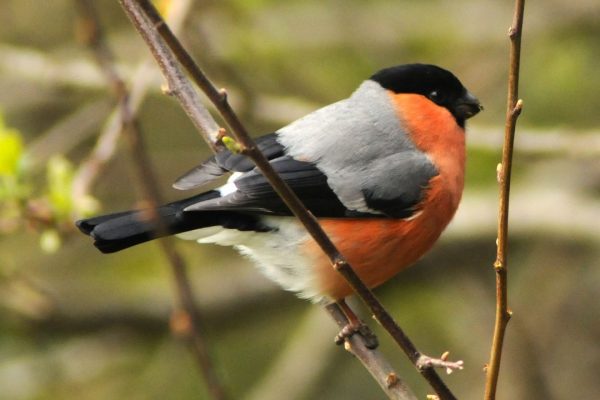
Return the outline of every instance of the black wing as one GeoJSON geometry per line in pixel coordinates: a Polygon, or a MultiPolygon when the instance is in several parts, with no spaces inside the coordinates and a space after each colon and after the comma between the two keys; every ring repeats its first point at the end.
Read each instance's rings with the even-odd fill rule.
{"type": "MultiPolygon", "coordinates": [[[[430,177],[436,174],[434,169],[427,168],[424,174],[404,170],[406,166],[413,170],[415,165],[404,161],[399,165],[390,165],[387,161],[381,163],[384,167],[375,169],[372,180],[363,184],[360,195],[362,195],[366,204],[373,212],[361,212],[349,209],[344,205],[328,184],[326,175],[313,163],[297,160],[286,154],[282,145],[278,143],[274,133],[257,139],[256,143],[276,171],[315,216],[336,218],[347,217],[382,217],[405,218],[413,214],[415,207],[421,199],[430,177]],[[401,168],[395,176],[393,167],[401,168]],[[408,180],[407,175],[416,177],[408,180]]],[[[176,181],[174,187],[181,189],[194,188],[205,184],[229,172],[242,172],[241,176],[235,180],[235,191],[225,195],[198,202],[187,207],[184,211],[206,211],[215,210],[243,212],[253,214],[292,215],[290,211],[271,186],[267,180],[248,157],[225,150],[217,154],[206,162],[190,171],[176,181]]],[[[350,183],[360,185],[359,181],[350,183]]]]}
{"type": "MultiPolygon", "coordinates": [[[[224,150],[218,153],[202,164],[189,171],[177,180],[173,186],[177,189],[184,190],[202,186],[230,172],[243,172],[242,176],[235,181],[237,191],[225,196],[197,203],[188,207],[186,211],[199,210],[233,210],[251,213],[282,215],[292,215],[289,210],[251,160],[243,155],[224,150]]],[[[346,209],[328,185],[326,176],[313,164],[296,160],[289,156],[285,155],[284,147],[276,140],[276,132],[255,139],[257,146],[270,162],[273,167],[301,199],[311,212],[318,216],[340,217],[360,214],[346,209]]]]}
{"type": "MultiPolygon", "coordinates": [[[[270,161],[275,170],[303,202],[308,209],[316,216],[323,217],[338,217],[357,216],[362,215],[346,208],[327,184],[327,178],[314,164],[296,160],[289,156],[282,156],[270,161]]],[[[199,210],[233,210],[252,213],[280,215],[291,215],[290,211],[271,186],[266,178],[254,167],[252,170],[242,175],[235,181],[236,191],[221,197],[198,203],[186,208],[186,211],[199,210]]]]}
{"type": "MultiPolygon", "coordinates": [[[[227,150],[223,150],[200,165],[187,172],[175,181],[173,187],[180,190],[186,190],[196,188],[204,185],[220,177],[229,172],[246,172],[251,171],[254,167],[254,163],[246,156],[239,154],[235,154],[227,150]]],[[[284,148],[276,139],[276,134],[273,133],[257,138],[255,142],[258,148],[265,156],[269,160],[282,156],[284,153],[284,148]]]]}

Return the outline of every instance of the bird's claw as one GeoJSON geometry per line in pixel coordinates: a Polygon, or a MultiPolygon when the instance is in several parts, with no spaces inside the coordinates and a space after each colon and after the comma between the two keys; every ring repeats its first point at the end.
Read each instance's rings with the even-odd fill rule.
{"type": "Polygon", "coordinates": [[[356,324],[349,323],[343,327],[334,339],[336,344],[340,345],[344,343],[346,339],[357,333],[364,339],[365,346],[370,349],[374,349],[378,347],[378,340],[376,336],[366,324],[360,322],[356,324]]]}

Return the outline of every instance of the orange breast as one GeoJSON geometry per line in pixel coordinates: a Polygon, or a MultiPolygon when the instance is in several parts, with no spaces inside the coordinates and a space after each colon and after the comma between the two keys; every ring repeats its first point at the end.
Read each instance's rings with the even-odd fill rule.
{"type": "MultiPolygon", "coordinates": [[[[461,197],[464,183],[465,147],[464,131],[456,123],[449,111],[434,104],[423,96],[411,94],[389,94],[401,120],[418,148],[429,155],[440,173],[432,179],[423,199],[418,207],[421,212],[418,216],[408,220],[388,219],[321,219],[322,226],[364,282],[370,287],[374,287],[384,282],[406,267],[418,260],[422,255],[430,249],[454,215],[461,197]]],[[[349,295],[352,291],[343,278],[333,268],[316,244],[311,240],[306,243],[305,249],[313,258],[321,291],[333,299],[340,299],[349,295]]]]}

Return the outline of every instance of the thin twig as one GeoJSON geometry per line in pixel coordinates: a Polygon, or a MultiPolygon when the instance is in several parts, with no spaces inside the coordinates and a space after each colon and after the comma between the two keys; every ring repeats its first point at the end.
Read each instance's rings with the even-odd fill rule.
{"type": "Polygon", "coordinates": [[[152,54],[157,61],[160,68],[167,82],[168,87],[166,89],[168,94],[176,98],[209,147],[213,152],[218,150],[217,140],[220,132],[219,127],[206,108],[202,106],[198,106],[201,102],[198,94],[194,88],[188,84],[177,62],[170,52],[166,47],[159,44],[160,39],[156,32],[155,27],[149,26],[150,22],[145,17],[142,10],[134,2],[130,1],[119,0],[121,4],[145,41],[150,49],[152,54]]]}
{"type": "Polygon", "coordinates": [[[454,370],[462,370],[464,366],[464,362],[462,360],[456,361],[447,361],[447,358],[450,352],[446,352],[439,358],[433,358],[426,356],[422,356],[419,360],[418,367],[421,368],[428,366],[433,367],[446,369],[447,374],[451,374],[454,370]]]}
{"type": "Polygon", "coordinates": [[[495,399],[499,374],[503,343],[508,322],[511,316],[511,312],[508,307],[507,286],[507,253],[508,231],[509,200],[514,138],[517,120],[521,112],[523,104],[522,100],[518,99],[518,89],[522,30],[525,0],[516,0],[513,21],[508,33],[511,45],[510,50],[509,72],[506,119],[502,159],[502,163],[498,166],[499,198],[497,249],[497,255],[494,267],[496,278],[496,314],[494,332],[490,358],[486,371],[485,400],[491,400],[495,399]]]}
{"type": "MultiPolygon", "coordinates": [[[[150,160],[146,151],[141,130],[137,118],[130,105],[129,94],[125,83],[114,66],[112,54],[104,42],[99,22],[93,6],[91,0],[77,0],[76,4],[79,10],[82,23],[87,32],[86,41],[91,48],[98,64],[105,75],[117,99],[122,131],[125,135],[142,190],[150,210],[154,210],[162,201],[155,174],[150,160]]],[[[173,331],[187,340],[199,365],[208,388],[215,400],[226,400],[225,392],[217,377],[209,355],[205,341],[201,333],[201,319],[193,301],[193,294],[187,273],[187,268],[183,259],[176,250],[171,241],[168,239],[159,241],[162,250],[171,265],[179,304],[173,314],[171,325],[173,331]]],[[[159,230],[164,228],[157,213],[152,211],[148,218],[159,227],[159,230]]]]}
{"type": "MultiPolygon", "coordinates": [[[[87,157],[80,165],[75,175],[73,182],[73,196],[75,199],[82,198],[89,193],[96,180],[116,153],[117,145],[122,133],[120,105],[117,105],[110,114],[106,120],[93,149],[87,157]]],[[[144,60],[138,67],[133,75],[130,86],[128,103],[132,112],[136,114],[143,101],[148,91],[150,83],[153,81],[152,76],[152,70],[149,69],[149,63],[144,60]]]]}
{"type": "MultiPolygon", "coordinates": [[[[353,335],[346,339],[344,346],[346,350],[352,354],[364,364],[374,379],[390,399],[411,400],[417,398],[411,390],[398,375],[387,361],[377,349],[371,349],[367,347],[361,337],[356,335],[353,335]]],[[[349,322],[347,318],[337,303],[326,306],[326,309],[337,323],[340,328],[344,328],[349,322]]]]}
{"type": "Polygon", "coordinates": [[[30,168],[35,169],[44,167],[51,156],[61,152],[66,154],[81,143],[97,135],[98,128],[103,122],[113,106],[113,101],[104,98],[98,100],[83,104],[71,113],[58,121],[45,131],[40,133],[36,139],[29,144],[27,152],[30,168]]]}
{"type": "MultiPolygon", "coordinates": [[[[239,144],[242,153],[251,158],[282,199],[307,230],[329,258],[334,267],[349,283],[362,300],[366,303],[382,326],[386,329],[429,383],[441,399],[454,399],[454,396],[431,365],[421,368],[417,367],[421,354],[407,336],[364,283],[359,278],[325,233],[314,216],[306,209],[294,193],[272,168],[268,161],[257,148],[243,125],[229,104],[226,91],[215,88],[169,28],[150,1],[146,0],[119,0],[147,43],[150,34],[143,31],[146,17],[152,24],[196,83],[213,103],[228,125],[239,144]]],[[[148,43],[161,68],[165,71],[163,64],[165,63],[158,51],[159,46],[155,43],[148,43]]]]}

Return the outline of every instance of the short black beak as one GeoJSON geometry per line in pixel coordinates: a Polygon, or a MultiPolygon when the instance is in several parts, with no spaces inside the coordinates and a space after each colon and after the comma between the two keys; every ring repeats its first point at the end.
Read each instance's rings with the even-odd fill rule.
{"type": "Polygon", "coordinates": [[[474,95],[467,91],[457,102],[455,108],[455,112],[458,117],[465,119],[471,118],[480,112],[483,108],[478,99],[474,95]]]}

